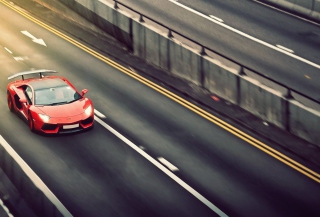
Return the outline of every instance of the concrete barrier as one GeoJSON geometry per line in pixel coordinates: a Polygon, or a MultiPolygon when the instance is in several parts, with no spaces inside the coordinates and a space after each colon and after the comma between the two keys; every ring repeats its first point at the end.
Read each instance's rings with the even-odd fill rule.
{"type": "Polygon", "coordinates": [[[218,95],[235,104],[237,103],[238,99],[238,93],[237,95],[238,89],[237,84],[238,74],[237,70],[228,67],[224,65],[219,61],[207,56],[203,56],[203,61],[204,85],[204,87],[209,91],[218,95]]]}
{"type": "Polygon", "coordinates": [[[256,115],[262,119],[274,124],[279,127],[285,129],[285,123],[283,122],[285,119],[285,110],[283,100],[285,100],[280,92],[272,89],[262,84],[258,81],[247,76],[241,76],[240,83],[240,106],[251,113],[256,115]]]}
{"type": "Polygon", "coordinates": [[[313,4],[314,0],[288,0],[286,1],[290,2],[295,5],[300,6],[308,10],[312,10],[313,8],[313,4]]]}
{"type": "Polygon", "coordinates": [[[145,49],[146,53],[145,60],[148,62],[158,66],[160,65],[160,37],[162,37],[160,32],[155,28],[151,26],[148,27],[144,26],[145,28],[145,32],[144,30],[145,36],[143,37],[144,39],[146,41],[141,43],[145,44],[145,49]]]}
{"type": "Polygon", "coordinates": [[[312,18],[320,23],[320,1],[318,0],[316,2],[315,0],[314,8],[310,15],[312,18]]]}
{"type": "Polygon", "coordinates": [[[114,21],[114,10],[112,6],[112,5],[107,2],[96,1],[96,5],[95,10],[96,11],[95,22],[92,22],[99,27],[106,33],[113,36],[116,35],[116,30],[114,30],[113,19],[114,21]]]}
{"type": "Polygon", "coordinates": [[[185,79],[198,85],[202,85],[201,82],[201,59],[202,57],[197,50],[193,49],[177,40],[173,38],[169,40],[169,71],[173,74],[181,78],[185,79]]]}
{"type": "Polygon", "coordinates": [[[197,53],[197,51],[181,43],[177,40],[173,38],[168,38],[165,34],[161,32],[156,28],[152,26],[140,21],[134,18],[132,22],[133,42],[133,46],[134,54],[139,57],[144,59],[148,62],[170,72],[175,75],[179,77],[187,80],[196,84],[201,85],[200,71],[201,67],[201,55],[197,53]]]}
{"type": "Polygon", "coordinates": [[[291,133],[307,140],[319,146],[320,148],[320,111],[318,111],[311,109],[307,107],[295,100],[290,100],[289,102],[290,120],[289,118],[290,124],[290,131],[291,133]]]}
{"type": "Polygon", "coordinates": [[[133,54],[143,59],[147,58],[146,57],[146,40],[145,38],[146,34],[145,32],[147,27],[146,27],[144,22],[139,22],[138,20],[134,19],[133,19],[132,23],[133,41],[133,54]]]}
{"type": "Polygon", "coordinates": [[[126,45],[129,50],[132,50],[133,48],[131,25],[132,20],[129,14],[122,10],[113,8],[113,5],[103,0],[58,0],[85,18],[99,27],[108,34],[109,34],[121,42],[126,45]]]}
{"type": "Polygon", "coordinates": [[[320,12],[320,0],[316,0],[318,1],[315,1],[314,6],[314,11],[316,12],[320,12]]]}
{"type": "Polygon", "coordinates": [[[258,1],[266,3],[279,8],[290,12],[296,14],[298,14],[307,18],[315,21],[320,23],[320,1],[318,0],[258,0],[258,1]]]}
{"type": "Polygon", "coordinates": [[[170,65],[169,58],[169,38],[163,33],[157,29],[137,19],[132,19],[132,25],[133,45],[133,49],[134,55],[146,60],[151,63],[169,72],[170,65]]]}
{"type": "Polygon", "coordinates": [[[0,134],[0,166],[10,180],[14,185],[21,195],[25,200],[37,216],[56,217],[72,217],[71,213],[66,209],[63,205],[47,187],[42,181],[23,160],[12,148],[4,139],[0,134]]]}

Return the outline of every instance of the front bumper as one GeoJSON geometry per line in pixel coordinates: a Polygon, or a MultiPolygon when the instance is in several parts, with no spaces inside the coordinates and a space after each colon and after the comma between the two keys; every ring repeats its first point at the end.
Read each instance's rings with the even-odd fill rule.
{"type": "Polygon", "coordinates": [[[35,129],[43,133],[48,134],[59,134],[72,133],[82,131],[88,129],[92,127],[94,122],[94,117],[93,113],[91,116],[86,116],[85,114],[81,114],[73,117],[63,118],[50,118],[49,122],[47,123],[39,122],[35,122],[35,129]]]}

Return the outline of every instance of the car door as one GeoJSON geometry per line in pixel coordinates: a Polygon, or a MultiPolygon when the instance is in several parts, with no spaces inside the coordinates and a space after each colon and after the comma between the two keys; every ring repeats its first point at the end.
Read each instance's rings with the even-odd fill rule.
{"type": "Polygon", "coordinates": [[[21,102],[23,110],[23,114],[26,118],[27,119],[28,119],[28,115],[29,109],[32,104],[33,100],[33,92],[31,87],[30,86],[26,86],[24,90],[24,94],[26,99],[25,101],[21,102]]]}

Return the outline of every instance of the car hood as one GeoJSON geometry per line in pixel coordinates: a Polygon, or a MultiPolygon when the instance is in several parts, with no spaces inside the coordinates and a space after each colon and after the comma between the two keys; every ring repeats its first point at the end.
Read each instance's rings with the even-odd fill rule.
{"type": "Polygon", "coordinates": [[[83,100],[79,100],[68,104],[57,105],[49,106],[39,106],[38,109],[44,114],[49,116],[50,117],[58,118],[61,117],[69,117],[78,115],[84,113],[85,108],[87,108],[90,104],[87,99],[83,100]]]}

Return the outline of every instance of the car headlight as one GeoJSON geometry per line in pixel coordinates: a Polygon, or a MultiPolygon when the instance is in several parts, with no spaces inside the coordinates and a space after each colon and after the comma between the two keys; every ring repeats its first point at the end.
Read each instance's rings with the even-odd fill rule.
{"type": "Polygon", "coordinates": [[[90,115],[92,114],[92,106],[91,105],[89,106],[85,109],[85,114],[89,116],[90,115]]]}
{"type": "Polygon", "coordinates": [[[48,122],[50,118],[49,116],[42,114],[38,114],[41,119],[45,122],[48,122]]]}

